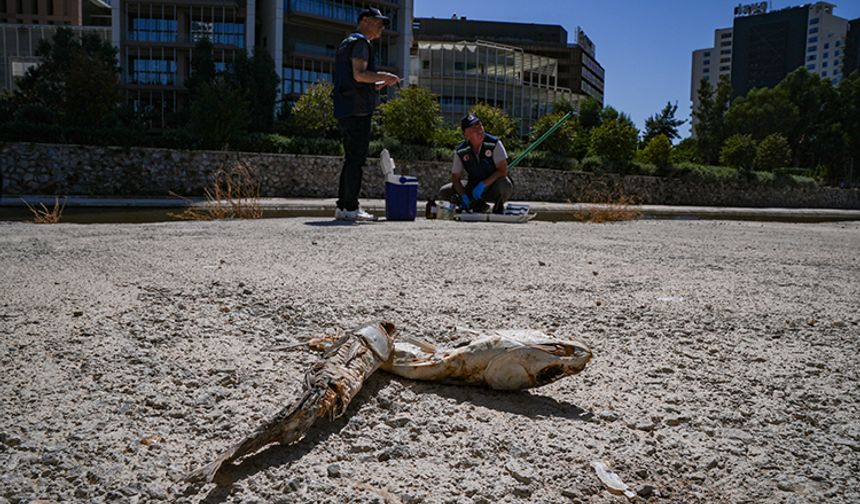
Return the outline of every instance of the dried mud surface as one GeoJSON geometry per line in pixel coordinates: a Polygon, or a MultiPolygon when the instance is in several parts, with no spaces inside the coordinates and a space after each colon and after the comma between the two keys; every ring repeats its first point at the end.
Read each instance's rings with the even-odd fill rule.
{"type": "Polygon", "coordinates": [[[539,222],[517,225],[435,222],[341,225],[312,218],[255,221],[170,223],[141,225],[0,224],[0,374],[0,502],[170,502],[195,503],[386,502],[391,503],[624,502],[604,489],[589,463],[602,459],[648,502],[860,502],[860,311],[860,223],[798,224],[709,221],[641,221],[601,225],[539,222]],[[305,369],[319,356],[283,348],[304,338],[381,319],[391,320],[402,330],[440,344],[456,344],[457,328],[533,328],[586,343],[595,355],[584,373],[529,392],[511,393],[408,381],[377,371],[340,420],[320,420],[307,438],[290,447],[271,446],[230,469],[228,486],[190,487],[175,480],[206,462],[298,396],[305,369]]]}

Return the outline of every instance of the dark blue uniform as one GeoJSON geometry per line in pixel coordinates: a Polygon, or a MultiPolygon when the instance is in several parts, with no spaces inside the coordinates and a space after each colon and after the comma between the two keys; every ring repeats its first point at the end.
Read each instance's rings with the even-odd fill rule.
{"type": "Polygon", "coordinates": [[[343,210],[352,211],[359,208],[358,198],[361,187],[361,181],[369,147],[372,115],[378,103],[378,93],[373,83],[359,83],[353,78],[352,58],[367,60],[367,70],[376,71],[371,43],[361,32],[354,32],[341,42],[337,50],[333,80],[334,88],[332,95],[334,103],[334,114],[337,119],[342,137],[345,156],[342,170],[340,175],[337,207],[343,210]]]}

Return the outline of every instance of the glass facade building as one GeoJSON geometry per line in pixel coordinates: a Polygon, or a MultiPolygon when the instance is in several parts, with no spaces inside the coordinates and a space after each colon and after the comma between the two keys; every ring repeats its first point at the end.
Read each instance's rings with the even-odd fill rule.
{"type": "Polygon", "coordinates": [[[520,120],[520,134],[526,135],[535,121],[551,111],[555,100],[565,100],[576,105],[580,96],[558,85],[558,63],[555,59],[528,53],[517,47],[481,42],[416,42],[411,59],[410,83],[429,89],[439,97],[443,117],[449,124],[457,124],[473,104],[484,103],[504,109],[509,115],[520,120]]]}

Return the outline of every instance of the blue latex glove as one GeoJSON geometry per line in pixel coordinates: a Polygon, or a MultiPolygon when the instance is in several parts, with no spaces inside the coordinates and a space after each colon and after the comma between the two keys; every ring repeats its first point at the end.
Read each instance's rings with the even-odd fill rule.
{"type": "Polygon", "coordinates": [[[481,181],[475,187],[472,192],[473,199],[480,200],[486,188],[484,183],[485,182],[481,181]]]}
{"type": "Polygon", "coordinates": [[[470,205],[470,199],[465,193],[460,196],[461,202],[461,208],[466,209],[468,209],[470,205]]]}

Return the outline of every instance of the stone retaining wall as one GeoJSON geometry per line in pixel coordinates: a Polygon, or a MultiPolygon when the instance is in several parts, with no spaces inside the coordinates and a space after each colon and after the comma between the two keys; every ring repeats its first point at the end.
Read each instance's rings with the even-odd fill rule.
{"type": "MultiPolygon", "coordinates": [[[[213,174],[219,167],[231,167],[240,160],[255,168],[261,179],[262,197],[336,197],[338,176],[342,160],[338,157],[226,152],[84,146],[58,144],[9,143],[0,145],[0,194],[5,196],[31,194],[54,195],[163,197],[172,194],[184,196],[200,196],[211,183],[213,174]]],[[[624,194],[641,204],[860,209],[860,191],[779,184],[752,186],[732,181],[718,182],[638,176],[601,175],[534,168],[516,168],[512,174],[515,184],[514,199],[527,201],[598,202],[624,194]]],[[[419,197],[424,200],[449,180],[449,162],[397,162],[399,172],[420,177],[419,197]]],[[[371,159],[365,169],[362,198],[383,198],[383,179],[375,159],[371,159]]]]}

